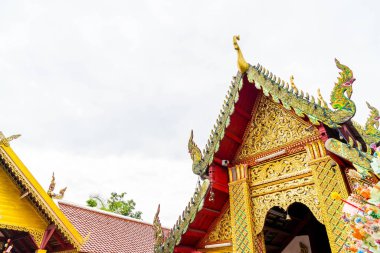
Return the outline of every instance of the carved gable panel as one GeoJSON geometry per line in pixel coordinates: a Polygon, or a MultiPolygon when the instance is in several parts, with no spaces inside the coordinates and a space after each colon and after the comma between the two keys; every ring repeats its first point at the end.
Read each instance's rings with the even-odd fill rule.
{"type": "Polygon", "coordinates": [[[230,241],[232,238],[232,231],[230,219],[230,208],[227,208],[224,213],[223,213],[212,227],[212,228],[203,240],[201,244],[205,245],[206,244],[220,243],[221,242],[230,241]]]}
{"type": "Polygon", "coordinates": [[[235,162],[243,162],[255,156],[260,153],[274,151],[288,145],[301,141],[310,137],[318,136],[318,131],[311,123],[307,122],[284,108],[281,105],[274,102],[269,98],[265,96],[261,96],[253,111],[253,115],[250,122],[247,127],[242,145],[236,155],[235,162]]]}

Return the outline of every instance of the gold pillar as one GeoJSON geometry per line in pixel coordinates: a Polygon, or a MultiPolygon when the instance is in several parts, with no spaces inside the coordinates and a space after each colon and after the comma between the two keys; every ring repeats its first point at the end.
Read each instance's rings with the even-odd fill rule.
{"type": "Polygon", "coordinates": [[[330,196],[331,192],[337,192],[344,198],[348,198],[348,193],[340,167],[331,157],[327,155],[323,142],[317,141],[306,145],[306,149],[310,158],[308,165],[312,170],[323,218],[324,223],[328,236],[332,253],[345,252],[343,248],[348,236],[348,227],[341,217],[343,204],[342,202],[333,200],[330,196]]]}
{"type": "Polygon", "coordinates": [[[258,253],[265,252],[265,247],[263,243],[263,237],[261,233],[257,236],[254,231],[254,223],[252,209],[252,205],[250,197],[248,181],[247,182],[248,176],[247,165],[238,165],[229,169],[229,177],[230,181],[229,185],[230,203],[231,224],[232,230],[233,253],[258,253]]]}

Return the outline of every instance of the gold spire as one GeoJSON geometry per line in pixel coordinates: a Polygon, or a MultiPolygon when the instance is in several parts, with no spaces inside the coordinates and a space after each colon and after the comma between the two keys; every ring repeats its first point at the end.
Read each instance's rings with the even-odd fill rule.
{"type": "Polygon", "coordinates": [[[233,35],[233,43],[234,47],[237,52],[237,63],[239,71],[243,74],[244,73],[248,70],[249,66],[249,65],[245,60],[238,44],[237,41],[240,40],[240,36],[239,35],[235,35],[234,37],[233,35]]]}

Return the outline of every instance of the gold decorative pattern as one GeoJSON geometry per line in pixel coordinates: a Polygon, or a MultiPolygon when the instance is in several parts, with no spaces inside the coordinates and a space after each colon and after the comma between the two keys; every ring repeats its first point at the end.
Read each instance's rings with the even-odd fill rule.
{"type": "Polygon", "coordinates": [[[32,236],[37,245],[37,246],[41,245],[44,234],[45,231],[24,226],[18,226],[6,224],[1,224],[0,222],[0,228],[4,229],[8,229],[10,230],[27,232],[32,236]]]}
{"type": "MultiPolygon", "coordinates": [[[[298,186],[300,185],[296,183],[294,185],[290,185],[295,188],[286,189],[284,186],[284,190],[280,191],[266,194],[255,197],[252,197],[252,200],[254,208],[254,215],[256,234],[262,231],[264,225],[265,219],[267,213],[272,207],[277,206],[287,210],[288,207],[295,202],[299,202],[305,204],[311,211],[319,222],[323,223],[322,215],[319,209],[319,203],[317,194],[315,190],[315,185],[311,184],[302,186],[298,186]]],[[[279,187],[283,187],[281,183],[279,187]]],[[[287,181],[286,184],[290,184],[287,181]]]]}
{"type": "Polygon", "coordinates": [[[304,121],[297,116],[293,115],[285,110],[281,105],[275,103],[265,96],[261,96],[258,106],[247,128],[244,139],[235,161],[240,162],[244,161],[261,152],[271,150],[277,150],[286,145],[289,145],[305,139],[308,137],[313,137],[318,135],[318,131],[311,124],[304,121]]]}
{"type": "Polygon", "coordinates": [[[323,219],[329,239],[332,253],[345,252],[343,247],[347,239],[348,232],[346,223],[341,218],[342,202],[336,201],[330,198],[331,192],[338,192],[343,198],[347,198],[348,194],[340,168],[334,160],[323,152],[318,152],[316,149],[312,150],[312,145],[310,145],[306,148],[309,149],[308,153],[313,154],[314,158],[307,164],[312,171],[318,196],[320,203],[323,219]],[[319,157],[315,155],[319,153],[319,157]]]}
{"type": "Polygon", "coordinates": [[[247,181],[244,179],[242,179],[237,181],[229,183],[230,202],[231,218],[232,233],[233,243],[233,252],[245,253],[252,252],[258,252],[254,249],[253,238],[254,240],[253,225],[253,221],[251,215],[251,207],[249,195],[249,187],[247,181]]]}
{"type": "Polygon", "coordinates": [[[227,208],[225,212],[222,214],[221,218],[215,225],[204,241],[204,244],[209,243],[217,243],[223,241],[230,241],[232,238],[232,231],[230,219],[231,219],[230,210],[230,208],[227,208]]]}
{"type": "MultiPolygon", "coordinates": [[[[250,168],[249,172],[250,176],[250,184],[251,186],[263,183],[267,183],[274,180],[278,180],[287,175],[297,175],[301,171],[307,168],[307,152],[303,152],[297,154],[265,163],[255,166],[250,168]]],[[[311,170],[307,170],[306,173],[311,170]]]]}
{"type": "Polygon", "coordinates": [[[253,187],[251,191],[251,195],[252,197],[256,197],[260,196],[277,192],[284,191],[290,189],[297,188],[302,186],[311,185],[314,183],[312,178],[310,172],[310,174],[306,174],[306,177],[291,179],[285,181],[285,182],[273,184],[274,185],[264,185],[260,187],[253,187]]]}
{"type": "Polygon", "coordinates": [[[266,214],[272,207],[277,206],[287,209],[289,205],[295,202],[299,202],[305,204],[319,221],[323,223],[322,216],[319,209],[319,203],[317,194],[314,188],[314,180],[312,176],[311,170],[308,166],[308,154],[304,151],[299,153],[254,166],[249,167],[250,183],[250,195],[252,199],[254,213],[255,227],[255,233],[261,232],[264,225],[266,214]]]}

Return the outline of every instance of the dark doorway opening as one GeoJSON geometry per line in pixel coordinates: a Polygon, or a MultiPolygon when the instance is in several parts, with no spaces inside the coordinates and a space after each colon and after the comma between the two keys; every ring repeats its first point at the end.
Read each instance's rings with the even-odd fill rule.
{"type": "Polygon", "coordinates": [[[10,251],[8,252],[17,253],[34,253],[37,248],[33,240],[27,232],[13,230],[5,229],[0,229],[0,252],[2,252],[8,249],[10,251]]]}
{"type": "Polygon", "coordinates": [[[312,253],[331,253],[330,247],[326,231],[325,226],[316,219],[308,207],[301,203],[296,202],[289,206],[287,211],[279,207],[274,207],[269,210],[266,217],[263,230],[264,234],[266,250],[267,253],[281,253],[295,237],[300,236],[308,236],[308,237],[312,253]]]}

